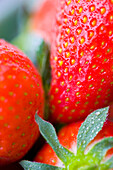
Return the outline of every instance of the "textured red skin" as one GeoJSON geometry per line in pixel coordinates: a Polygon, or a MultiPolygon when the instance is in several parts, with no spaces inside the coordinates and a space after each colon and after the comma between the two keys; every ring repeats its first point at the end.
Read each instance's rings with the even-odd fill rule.
{"type": "Polygon", "coordinates": [[[0,165],[4,164],[8,164],[12,162],[16,161],[20,159],[25,155],[35,142],[39,135],[39,130],[34,117],[37,110],[39,115],[43,118],[44,98],[44,94],[42,86],[41,78],[39,74],[36,69],[31,62],[22,52],[12,45],[0,39],[0,165]]]}
{"type": "Polygon", "coordinates": [[[52,35],[52,28],[56,12],[57,2],[59,0],[44,0],[44,1],[41,6],[40,9],[35,10],[33,14],[31,16],[31,20],[30,24],[31,30],[35,31],[41,35],[45,40],[46,41],[50,43],[51,43],[52,35]]]}
{"type": "Polygon", "coordinates": [[[89,0],[81,0],[78,4],[76,0],[71,0],[71,3],[67,6],[68,0],[63,0],[59,6],[56,19],[56,22],[54,26],[54,35],[51,50],[51,57],[52,79],[50,93],[50,103],[51,113],[50,122],[63,122],[68,123],[79,120],[84,118],[94,110],[107,106],[113,99],[113,40],[113,0],[89,0]],[[93,9],[92,5],[96,6],[95,7],[94,11],[91,12],[93,9]],[[104,14],[104,8],[106,9],[104,14]],[[79,11],[83,11],[81,13],[79,11]]]}
{"type": "MultiPolygon", "coordinates": [[[[72,123],[64,127],[59,131],[58,136],[60,142],[63,146],[72,151],[73,150],[77,151],[76,150],[77,138],[78,131],[80,127],[82,122],[75,122],[77,123],[72,123]],[[72,149],[73,146],[75,146],[76,147],[72,149]]],[[[59,163],[59,159],[53,150],[50,146],[49,144],[45,144],[42,148],[38,153],[35,158],[34,161],[42,163],[46,163],[47,164],[56,166],[59,165],[60,167],[59,163]]],[[[89,145],[102,139],[102,138],[109,137],[113,137],[113,130],[112,132],[113,126],[113,122],[107,121],[104,124],[104,125],[102,129],[94,139],[95,140],[91,141],[89,145]]],[[[106,157],[108,157],[112,155],[113,155],[113,148],[111,149],[107,152],[106,157]]]]}

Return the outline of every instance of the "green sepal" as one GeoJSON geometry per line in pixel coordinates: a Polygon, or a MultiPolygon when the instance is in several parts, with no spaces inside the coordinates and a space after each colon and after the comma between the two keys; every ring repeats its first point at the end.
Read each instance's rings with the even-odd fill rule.
{"type": "Polygon", "coordinates": [[[28,161],[21,161],[20,164],[24,169],[25,170],[40,170],[38,169],[43,170],[64,170],[64,168],[62,168],[54,166],[41,163],[34,162],[28,161]]]}
{"type": "Polygon", "coordinates": [[[42,119],[36,114],[35,117],[36,122],[38,123],[40,132],[44,138],[45,138],[48,143],[52,148],[60,159],[61,159],[63,163],[67,166],[68,163],[74,159],[75,159],[75,155],[67,149],[62,146],[59,142],[57,135],[54,128],[52,124],[46,121],[45,121],[42,119]]]}
{"type": "Polygon", "coordinates": [[[113,137],[108,137],[110,138],[105,138],[101,140],[101,141],[94,145],[88,153],[87,155],[90,159],[90,157],[94,158],[93,161],[95,164],[99,164],[102,160],[106,153],[109,149],[113,148],[113,137]]]}
{"type": "Polygon", "coordinates": [[[105,108],[99,109],[91,113],[86,119],[81,126],[78,133],[77,138],[77,155],[78,153],[83,154],[86,147],[94,138],[102,128],[105,121],[108,113],[109,107],[107,107],[105,108]]]}
{"type": "Polygon", "coordinates": [[[110,159],[103,163],[103,165],[107,165],[108,166],[108,170],[109,169],[113,168],[113,155],[110,159]]]}

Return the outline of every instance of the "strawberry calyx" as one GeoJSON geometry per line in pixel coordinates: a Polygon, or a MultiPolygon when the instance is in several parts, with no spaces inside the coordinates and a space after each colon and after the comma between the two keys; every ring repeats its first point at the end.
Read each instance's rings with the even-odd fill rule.
{"type": "Polygon", "coordinates": [[[57,167],[49,165],[34,162],[26,161],[21,161],[20,163],[22,167],[26,170],[30,168],[33,169],[34,165],[38,170],[39,166],[41,170],[51,169],[55,169],[62,170],[62,169],[67,170],[76,170],[74,169],[83,170],[107,170],[113,168],[113,156],[105,162],[103,159],[105,156],[107,151],[111,148],[113,148],[113,137],[108,137],[101,140],[94,145],[93,145],[89,151],[86,150],[87,145],[92,141],[102,128],[106,120],[109,108],[110,107],[106,107],[106,108],[99,109],[91,113],[85,120],[82,124],[79,130],[77,137],[77,153],[76,155],[67,149],[62,146],[59,142],[57,135],[54,128],[52,124],[40,118],[36,113],[35,118],[35,119],[39,126],[39,129],[42,135],[53,149],[59,158],[63,163],[63,167],[57,167]]]}

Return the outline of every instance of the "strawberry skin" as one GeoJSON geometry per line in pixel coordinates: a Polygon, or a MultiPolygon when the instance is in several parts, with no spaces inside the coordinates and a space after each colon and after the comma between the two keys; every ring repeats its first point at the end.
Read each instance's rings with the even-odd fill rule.
{"type": "Polygon", "coordinates": [[[50,101],[51,115],[50,120],[53,122],[63,122],[67,123],[79,120],[84,118],[94,110],[107,106],[113,99],[113,40],[113,0],[63,0],[59,2],[59,7],[57,13],[56,21],[54,27],[54,32],[53,41],[51,49],[51,57],[52,79],[50,93],[50,101]]]}
{"type": "MultiPolygon", "coordinates": [[[[77,135],[80,127],[83,122],[81,120],[80,122],[72,123],[63,127],[59,132],[58,135],[59,140],[61,144],[72,152],[76,155],[77,147],[77,135]]],[[[53,150],[50,146],[50,145],[46,143],[38,153],[35,158],[34,161],[42,163],[46,163],[47,164],[61,167],[63,166],[62,163],[57,156],[53,150]]],[[[113,122],[107,121],[106,121],[102,129],[94,139],[94,140],[90,142],[86,149],[86,152],[96,143],[102,139],[106,137],[113,137],[113,130],[112,132],[113,126],[113,122]]],[[[105,159],[107,159],[113,155],[113,148],[106,153],[106,155],[105,159]]]]}
{"type": "Polygon", "coordinates": [[[25,155],[35,142],[39,135],[39,130],[37,125],[35,122],[35,115],[36,111],[43,118],[44,98],[44,94],[42,86],[41,78],[39,74],[31,62],[22,52],[12,45],[0,39],[0,165],[5,164],[11,163],[20,159],[25,155]]]}

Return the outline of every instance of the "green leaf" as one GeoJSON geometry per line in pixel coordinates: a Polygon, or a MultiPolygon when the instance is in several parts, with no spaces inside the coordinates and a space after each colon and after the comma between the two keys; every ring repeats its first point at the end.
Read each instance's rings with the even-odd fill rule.
{"type": "Polygon", "coordinates": [[[21,161],[20,164],[24,169],[25,170],[40,170],[38,169],[43,170],[64,170],[64,168],[62,168],[54,166],[41,163],[34,162],[28,161],[21,161]]]}
{"type": "Polygon", "coordinates": [[[113,155],[111,158],[104,163],[104,165],[108,165],[109,170],[111,168],[113,168],[113,155]]]}
{"type": "Polygon", "coordinates": [[[35,117],[36,122],[38,123],[40,132],[44,138],[45,138],[48,143],[53,149],[57,155],[62,161],[65,165],[66,165],[66,167],[69,162],[69,160],[73,161],[71,160],[75,159],[75,155],[65,148],[60,144],[58,139],[57,136],[57,135],[53,126],[53,125],[46,121],[45,121],[42,119],[36,114],[35,117]]]}
{"type": "Polygon", "coordinates": [[[103,139],[92,147],[92,148],[88,153],[87,155],[89,158],[92,157],[94,158],[95,163],[97,163],[97,164],[101,162],[101,161],[105,155],[107,151],[113,147],[113,137],[108,137],[110,138],[105,138],[103,139]]]}
{"type": "Polygon", "coordinates": [[[86,147],[94,138],[102,128],[107,116],[109,107],[104,108],[100,109],[99,109],[90,114],[83,123],[80,128],[78,133],[77,140],[77,153],[79,153],[83,154],[84,151],[86,147]]]}

